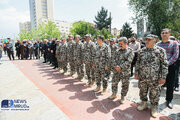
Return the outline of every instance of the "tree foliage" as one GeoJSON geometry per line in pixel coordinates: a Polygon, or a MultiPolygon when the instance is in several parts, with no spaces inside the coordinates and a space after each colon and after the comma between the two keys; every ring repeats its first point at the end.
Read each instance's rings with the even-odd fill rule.
{"type": "Polygon", "coordinates": [[[30,33],[25,30],[23,30],[18,34],[20,41],[21,41],[25,39],[31,39],[32,37],[30,33]]]}
{"type": "Polygon", "coordinates": [[[56,27],[56,23],[55,25],[52,21],[48,21],[48,23],[47,24],[43,23],[39,25],[39,30],[38,28],[39,34],[40,39],[51,39],[55,37],[58,38],[60,38],[60,32],[57,26],[56,27]]]}
{"type": "Polygon", "coordinates": [[[120,35],[122,37],[123,36],[129,38],[133,35],[133,31],[131,27],[130,28],[130,24],[126,22],[123,26],[122,29],[122,31],[120,35]]]}
{"type": "Polygon", "coordinates": [[[81,21],[73,23],[72,28],[70,28],[70,30],[72,34],[72,35],[76,35],[77,34],[81,36],[82,37],[89,33],[89,34],[94,35],[95,35],[96,32],[94,28],[90,23],[84,21],[81,21]]]}
{"type": "Polygon", "coordinates": [[[163,0],[129,0],[129,4],[133,11],[135,12],[136,16],[134,19],[134,21],[137,21],[143,18],[147,18],[148,23],[151,29],[152,33],[156,34],[160,36],[160,33],[162,29],[168,27],[172,29],[177,32],[179,32],[179,28],[180,28],[179,24],[180,14],[180,8],[179,10],[180,5],[180,1],[178,0],[169,0],[171,1],[163,0]]]}
{"type": "Polygon", "coordinates": [[[97,28],[100,30],[102,30],[104,28],[108,29],[110,27],[112,20],[112,18],[110,14],[108,18],[108,10],[107,10],[103,7],[101,7],[101,10],[97,13],[97,17],[96,15],[95,18],[94,23],[95,23],[97,28]]]}
{"type": "Polygon", "coordinates": [[[105,39],[108,39],[113,38],[113,35],[111,34],[110,33],[107,29],[103,28],[102,30],[98,30],[97,29],[96,34],[97,35],[93,36],[97,38],[98,35],[104,36],[105,39]]]}
{"type": "Polygon", "coordinates": [[[60,32],[56,25],[56,23],[55,25],[52,21],[48,21],[48,22],[47,24],[43,23],[39,25],[38,30],[31,30],[30,33],[25,30],[23,30],[23,31],[19,33],[19,39],[21,40],[26,39],[41,40],[47,39],[51,39],[55,37],[60,38],[60,32]]]}

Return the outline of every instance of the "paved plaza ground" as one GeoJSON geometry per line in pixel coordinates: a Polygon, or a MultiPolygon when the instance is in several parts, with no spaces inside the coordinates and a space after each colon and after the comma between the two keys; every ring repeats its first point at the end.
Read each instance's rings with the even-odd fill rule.
{"type": "MultiPolygon", "coordinates": [[[[5,55],[0,61],[0,100],[9,99],[26,99],[29,106],[30,107],[28,111],[14,111],[0,110],[0,120],[155,120],[150,115],[150,109],[140,112],[136,110],[137,104],[140,102],[139,97],[138,81],[132,77],[130,80],[130,88],[124,104],[119,104],[120,96],[114,100],[109,100],[108,98],[111,94],[111,81],[109,81],[108,92],[104,95],[99,94],[101,93],[96,93],[92,90],[96,87],[90,87],[86,86],[86,80],[82,81],[82,82],[70,76],[66,76],[53,69],[47,64],[42,63],[42,60],[21,60],[9,61],[5,55]]],[[[172,120],[170,119],[180,120],[180,92],[174,92],[174,97],[173,101],[174,107],[172,110],[167,108],[165,105],[165,93],[166,89],[163,88],[161,94],[159,109],[159,112],[157,120],[172,120]]],[[[119,96],[121,89],[121,82],[119,85],[119,96]]]]}

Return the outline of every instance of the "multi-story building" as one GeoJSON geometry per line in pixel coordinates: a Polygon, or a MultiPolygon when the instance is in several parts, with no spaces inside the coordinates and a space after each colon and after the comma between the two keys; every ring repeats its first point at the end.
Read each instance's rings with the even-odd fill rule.
{"type": "Polygon", "coordinates": [[[120,34],[120,30],[119,30],[116,28],[111,28],[111,34],[115,37],[116,37],[120,34]]]}
{"type": "MultiPolygon", "coordinates": [[[[51,22],[55,23],[53,24],[57,24],[56,25],[59,29],[61,33],[62,36],[66,36],[70,34],[70,28],[72,27],[72,23],[67,22],[65,21],[55,20],[51,22]]],[[[39,24],[43,23],[47,24],[49,20],[47,19],[43,19],[45,18],[39,20],[39,24]]]]}
{"type": "Polygon", "coordinates": [[[31,29],[37,29],[39,24],[39,20],[43,18],[53,21],[54,18],[53,13],[53,0],[29,0],[30,13],[31,25],[31,29]]]}
{"type": "Polygon", "coordinates": [[[22,30],[26,30],[28,32],[32,31],[31,30],[31,25],[29,21],[23,23],[19,23],[20,33],[22,30]]]}

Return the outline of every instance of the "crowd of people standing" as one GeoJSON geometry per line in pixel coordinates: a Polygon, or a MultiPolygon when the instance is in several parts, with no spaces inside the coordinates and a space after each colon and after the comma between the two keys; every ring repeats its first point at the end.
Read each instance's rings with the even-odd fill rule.
{"type": "MultiPolygon", "coordinates": [[[[136,36],[134,34],[129,40],[125,37],[121,37],[118,39],[112,38],[114,39],[105,40],[103,36],[99,36],[93,40],[90,34],[85,35],[83,40],[79,35],[71,36],[73,35],[69,35],[67,39],[63,38],[59,41],[56,37],[51,40],[37,41],[33,41],[25,40],[21,42],[19,41],[15,44],[16,50],[16,56],[20,59],[33,59],[33,55],[38,60],[43,54],[44,62],[52,65],[54,69],[56,69],[65,75],[69,75],[73,76],[77,73],[77,79],[82,80],[86,75],[88,80],[87,85],[92,87],[95,83],[97,88],[93,91],[97,92],[101,91],[102,95],[107,91],[108,81],[112,72],[112,94],[108,99],[115,99],[117,96],[118,88],[118,84],[121,80],[122,84],[121,97],[120,103],[123,104],[128,91],[130,82],[129,83],[130,77],[134,76],[135,79],[139,80],[138,85],[140,90],[139,95],[142,102],[137,108],[139,111],[143,110],[147,108],[148,94],[150,99],[151,107],[151,116],[156,117],[157,115],[158,105],[161,89],[163,87],[167,87],[166,94],[166,104],[168,108],[172,109],[173,107],[172,103],[174,90],[179,92],[179,63],[180,59],[179,55],[180,51],[180,45],[176,39],[171,35],[170,29],[162,29],[161,36],[162,40],[158,42],[158,36],[151,34],[147,35],[144,40],[136,40],[136,36]],[[70,74],[68,71],[69,68],[70,74]]],[[[12,43],[11,44],[9,39],[6,45],[8,56],[11,61],[11,55],[14,60],[14,55],[12,43]]]]}

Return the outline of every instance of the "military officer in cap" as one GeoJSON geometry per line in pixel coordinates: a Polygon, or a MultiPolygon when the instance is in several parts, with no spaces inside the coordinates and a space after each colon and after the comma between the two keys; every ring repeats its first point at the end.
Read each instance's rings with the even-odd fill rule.
{"type": "Polygon", "coordinates": [[[129,87],[129,79],[131,75],[131,64],[134,57],[134,53],[133,53],[132,49],[127,46],[128,41],[126,37],[122,37],[118,40],[119,42],[119,48],[116,50],[113,64],[114,64],[114,74],[112,80],[112,95],[108,98],[112,98],[112,99],[116,98],[117,93],[118,89],[118,84],[121,80],[122,83],[121,98],[120,102],[121,104],[124,103],[125,99],[125,97],[127,94],[129,87]]]}
{"type": "Polygon", "coordinates": [[[95,64],[95,71],[96,81],[97,89],[96,87],[95,92],[97,92],[101,90],[101,84],[103,84],[103,89],[102,93],[105,93],[107,88],[107,84],[108,80],[106,75],[106,71],[108,71],[109,60],[111,56],[111,52],[109,46],[105,43],[104,42],[104,37],[102,36],[98,36],[97,41],[98,44],[96,50],[95,64]]]}
{"type": "Polygon", "coordinates": [[[113,38],[109,40],[110,42],[109,43],[109,47],[111,51],[111,56],[109,60],[109,68],[106,73],[107,78],[109,79],[111,72],[112,70],[113,72],[113,62],[115,55],[115,53],[118,47],[115,43],[115,40],[117,39],[113,38]]]}
{"type": "Polygon", "coordinates": [[[61,68],[62,66],[63,72],[64,73],[68,72],[67,71],[67,65],[68,61],[67,58],[68,46],[65,38],[62,38],[61,42],[62,40],[62,44],[60,48],[60,52],[59,53],[61,57],[60,58],[61,67],[60,65],[61,68]]]}
{"type": "Polygon", "coordinates": [[[94,74],[95,70],[92,66],[94,65],[93,61],[95,57],[96,44],[95,46],[94,42],[91,41],[91,36],[90,34],[86,34],[85,37],[86,42],[84,44],[84,54],[83,54],[84,56],[83,61],[85,65],[86,74],[88,79],[88,83],[87,84],[91,86],[94,84],[95,80],[95,76],[94,74]]]}
{"type": "Polygon", "coordinates": [[[59,72],[61,67],[59,66],[61,66],[60,59],[61,55],[59,54],[60,52],[60,46],[61,48],[60,40],[57,40],[56,43],[56,48],[55,57],[57,58],[57,62],[58,66],[57,64],[58,68],[58,70],[59,72]]]}
{"type": "Polygon", "coordinates": [[[73,36],[71,35],[69,35],[68,40],[68,50],[67,54],[68,60],[70,67],[71,73],[70,74],[72,77],[75,73],[75,66],[74,62],[75,64],[74,55],[75,43],[73,39],[73,36]]]}
{"type": "Polygon", "coordinates": [[[80,35],[76,35],[75,38],[75,48],[74,52],[75,66],[76,71],[78,75],[78,79],[82,79],[84,77],[83,64],[83,44],[80,40],[80,35]]]}
{"type": "Polygon", "coordinates": [[[138,81],[139,80],[138,86],[140,90],[139,95],[140,95],[141,103],[137,108],[140,112],[141,111],[147,108],[147,103],[148,98],[147,96],[149,91],[149,96],[151,104],[151,113],[152,117],[156,117],[157,115],[157,110],[160,94],[160,84],[166,83],[165,82],[166,76],[168,72],[168,63],[166,53],[164,49],[159,47],[154,44],[156,44],[156,40],[154,35],[150,34],[145,38],[146,40],[146,47],[145,47],[139,51],[136,65],[135,70],[135,77],[138,81]]]}

